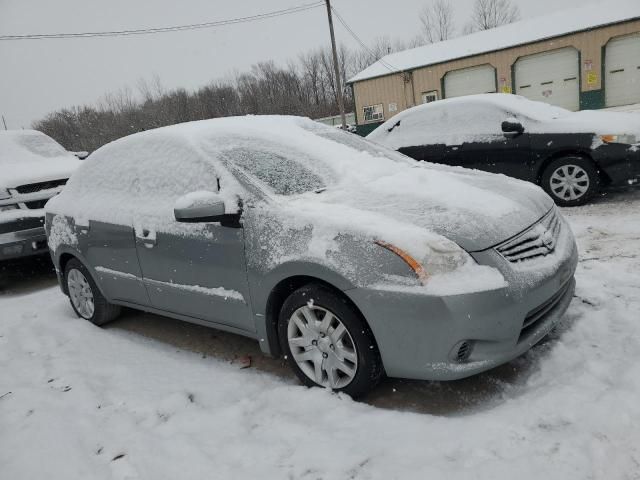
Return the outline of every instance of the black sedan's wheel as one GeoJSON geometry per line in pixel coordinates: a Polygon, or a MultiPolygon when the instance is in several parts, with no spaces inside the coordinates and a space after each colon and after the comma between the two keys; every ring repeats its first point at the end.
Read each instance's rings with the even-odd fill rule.
{"type": "Polygon", "coordinates": [[[76,259],[72,259],[65,265],[64,279],[72,307],[77,315],[97,325],[102,325],[116,318],[119,314],[121,310],[119,306],[110,304],[101,293],[87,269],[81,262],[76,259]]]}
{"type": "Polygon", "coordinates": [[[585,204],[600,190],[600,178],[597,170],[592,161],[583,157],[575,156],[556,159],[544,170],[541,181],[542,186],[545,190],[554,200],[559,206],[576,206],[585,204]]]}
{"type": "Polygon", "coordinates": [[[298,289],[287,298],[281,310],[278,325],[279,339],[291,367],[303,383],[308,386],[319,386],[346,393],[354,397],[361,396],[376,386],[382,374],[382,364],[376,343],[370,330],[359,314],[341,297],[325,286],[312,284],[298,289]]]}

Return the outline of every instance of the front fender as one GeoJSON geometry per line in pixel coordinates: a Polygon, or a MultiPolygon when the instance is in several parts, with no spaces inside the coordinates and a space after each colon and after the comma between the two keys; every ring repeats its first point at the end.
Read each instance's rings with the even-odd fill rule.
{"type": "Polygon", "coordinates": [[[249,284],[252,308],[256,330],[262,351],[270,355],[278,355],[280,350],[277,335],[277,318],[279,309],[274,307],[273,302],[281,303],[291,291],[307,283],[316,282],[328,284],[342,291],[350,290],[356,287],[352,281],[328,267],[312,261],[299,260],[286,262],[277,266],[267,273],[249,271],[249,284]]]}

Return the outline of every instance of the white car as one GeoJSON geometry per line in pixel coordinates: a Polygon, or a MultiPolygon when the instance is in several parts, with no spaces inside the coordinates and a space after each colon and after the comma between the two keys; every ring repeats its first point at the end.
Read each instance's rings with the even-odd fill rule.
{"type": "Polygon", "coordinates": [[[44,206],[49,199],[59,193],[71,175],[81,162],[75,155],[67,151],[53,139],[38,131],[31,130],[0,131],[0,261],[48,252],[44,227],[44,206]]]}

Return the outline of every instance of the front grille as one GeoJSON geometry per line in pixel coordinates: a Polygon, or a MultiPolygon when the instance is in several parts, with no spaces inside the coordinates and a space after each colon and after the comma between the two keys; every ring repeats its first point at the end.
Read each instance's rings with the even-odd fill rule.
{"type": "Polygon", "coordinates": [[[521,234],[497,247],[496,249],[504,258],[510,262],[515,263],[521,262],[548,255],[554,251],[561,228],[561,221],[555,208],[539,222],[521,234]]]}
{"type": "Polygon", "coordinates": [[[35,201],[25,202],[26,207],[29,209],[40,209],[44,208],[45,204],[47,203],[48,199],[43,199],[45,200],[39,200],[35,201]]]}
{"type": "Polygon", "coordinates": [[[24,185],[19,186],[15,189],[18,193],[23,194],[27,194],[34,193],[39,191],[53,189],[66,184],[68,179],[58,179],[60,180],[55,180],[24,185]]]}
{"type": "Polygon", "coordinates": [[[7,222],[0,223],[0,234],[25,230],[41,227],[44,225],[44,218],[32,217],[27,217],[14,220],[7,222]]]}
{"type": "Polygon", "coordinates": [[[570,282],[567,282],[561,289],[548,300],[527,314],[521,330],[518,342],[520,342],[523,338],[527,337],[529,333],[533,331],[540,322],[545,319],[547,314],[558,304],[565,294],[570,286],[570,282]]]}

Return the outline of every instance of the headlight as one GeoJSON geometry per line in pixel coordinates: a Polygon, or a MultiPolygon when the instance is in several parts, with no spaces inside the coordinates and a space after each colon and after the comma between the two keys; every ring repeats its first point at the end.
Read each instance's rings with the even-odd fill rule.
{"type": "Polygon", "coordinates": [[[403,260],[410,268],[416,275],[418,279],[423,285],[426,284],[429,278],[429,275],[421,264],[405,251],[389,243],[382,241],[378,240],[374,243],[390,251],[395,254],[403,260]]]}
{"type": "Polygon", "coordinates": [[[0,189],[0,200],[11,198],[11,195],[8,190],[4,189],[0,189]]]}
{"type": "Polygon", "coordinates": [[[0,206],[0,212],[5,211],[17,209],[19,207],[15,204],[10,204],[12,205],[8,205],[0,206]]]}
{"type": "Polygon", "coordinates": [[[632,145],[637,143],[639,141],[635,135],[625,134],[621,135],[601,135],[600,138],[603,142],[608,143],[612,143],[627,144],[632,145]]]}

